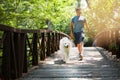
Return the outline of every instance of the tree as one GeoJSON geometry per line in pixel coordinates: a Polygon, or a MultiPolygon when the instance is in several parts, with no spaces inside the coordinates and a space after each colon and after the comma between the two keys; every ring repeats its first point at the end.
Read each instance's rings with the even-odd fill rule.
{"type": "Polygon", "coordinates": [[[92,27],[95,31],[97,33],[107,28],[117,27],[120,23],[119,20],[120,20],[120,16],[119,13],[120,9],[119,4],[120,6],[120,1],[118,0],[91,0],[91,2],[89,2],[91,6],[91,9],[90,9],[83,14],[87,14],[85,15],[87,16],[89,21],[91,25],[91,29],[92,27]],[[114,17],[117,16],[116,18],[114,17]]]}
{"type": "Polygon", "coordinates": [[[0,23],[3,24],[8,25],[19,28],[29,28],[33,29],[46,28],[46,21],[45,23],[46,19],[47,19],[51,20],[52,24],[52,29],[56,30],[60,30],[60,31],[64,30],[67,26],[68,27],[69,22],[70,18],[72,15],[73,14],[71,10],[75,7],[71,5],[75,4],[74,3],[74,0],[14,0],[16,1],[12,0],[2,0],[0,3],[0,23]]]}

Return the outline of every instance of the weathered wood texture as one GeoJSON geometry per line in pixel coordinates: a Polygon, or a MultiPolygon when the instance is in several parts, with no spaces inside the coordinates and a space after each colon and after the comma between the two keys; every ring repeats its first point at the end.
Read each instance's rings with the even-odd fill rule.
{"type": "Polygon", "coordinates": [[[54,64],[53,61],[55,60],[50,59],[43,62],[43,64],[40,64],[39,67],[36,68],[26,75],[23,77],[19,79],[22,80],[120,80],[120,67],[114,62],[112,62],[108,57],[107,59],[104,53],[103,54],[104,50],[105,49],[100,48],[97,48],[97,49],[93,47],[85,47],[84,49],[83,56],[83,60],[81,61],[75,60],[75,58],[73,56],[78,56],[77,53],[78,53],[77,48],[72,49],[72,56],[71,56],[69,56],[73,59],[69,61],[65,64],[54,64]],[[101,53],[97,50],[98,49],[101,51],[101,53]]]}
{"type": "Polygon", "coordinates": [[[115,28],[107,29],[97,34],[97,35],[94,40],[94,45],[97,46],[102,47],[112,52],[113,55],[117,55],[117,58],[120,58],[120,28],[118,27],[119,28],[115,28]]]}
{"type": "Polygon", "coordinates": [[[64,36],[69,37],[69,36],[61,32],[55,31],[50,31],[43,29],[34,30],[30,29],[19,29],[4,25],[0,25],[0,35],[1,37],[0,42],[0,46],[2,51],[1,55],[2,53],[1,59],[0,59],[2,63],[0,67],[0,72],[0,76],[6,80],[9,80],[18,78],[22,76],[24,74],[22,73],[27,73],[29,68],[33,67],[34,66],[38,65],[39,61],[44,59],[55,51],[59,49],[58,45],[60,38],[64,36]]]}

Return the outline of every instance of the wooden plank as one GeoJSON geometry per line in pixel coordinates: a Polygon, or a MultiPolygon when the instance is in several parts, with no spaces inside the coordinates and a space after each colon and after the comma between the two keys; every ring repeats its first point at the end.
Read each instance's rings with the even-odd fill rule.
{"type": "Polygon", "coordinates": [[[25,59],[24,61],[25,57],[24,59],[26,52],[25,54],[26,44],[26,34],[25,33],[21,33],[20,36],[20,43],[19,41],[20,45],[19,44],[20,48],[20,55],[21,53],[20,62],[20,73],[21,73],[20,77],[21,77],[23,72],[24,72],[24,67],[26,70],[26,66],[25,68],[24,63],[25,59]]]}
{"type": "Polygon", "coordinates": [[[38,65],[38,53],[37,49],[38,51],[37,46],[38,37],[37,33],[34,33],[33,36],[33,50],[32,57],[33,57],[32,61],[32,65],[38,65]]]}
{"type": "Polygon", "coordinates": [[[46,32],[48,30],[44,29],[22,29],[16,28],[9,26],[0,24],[0,30],[3,31],[13,32],[20,33],[35,33],[46,32]]]}
{"type": "Polygon", "coordinates": [[[27,34],[25,34],[25,42],[24,40],[25,45],[24,48],[25,46],[24,53],[24,60],[23,67],[24,65],[23,69],[23,73],[27,73],[28,71],[28,66],[27,53],[27,43],[26,45],[27,39],[27,34]]]}
{"type": "Polygon", "coordinates": [[[48,32],[47,35],[47,47],[46,56],[50,56],[51,53],[50,48],[50,44],[52,43],[50,35],[50,32],[48,32]]]}
{"type": "MultiPolygon", "coordinates": [[[[86,47],[88,48],[84,48],[84,54],[83,52],[84,57],[83,59],[85,60],[81,61],[71,61],[65,64],[48,64],[46,60],[46,63],[42,64],[40,64],[40,66],[34,70],[32,71],[22,78],[19,80],[55,80],[53,79],[60,80],[68,80],[72,79],[72,80],[76,79],[77,80],[82,80],[80,79],[85,80],[83,79],[88,80],[95,80],[93,79],[98,80],[100,79],[105,80],[119,80],[120,78],[120,70],[119,72],[120,67],[115,65],[116,63],[115,64],[108,59],[106,59],[104,53],[97,51],[97,49],[93,47],[86,47]]],[[[73,56],[78,56],[75,54],[79,51],[75,51],[78,49],[76,48],[72,48],[73,56]]],[[[52,59],[51,61],[53,61],[52,59]]],[[[102,52],[102,49],[101,50],[102,52]]]]}
{"type": "Polygon", "coordinates": [[[5,80],[10,80],[11,76],[11,65],[10,61],[11,61],[10,57],[11,51],[11,40],[10,42],[11,36],[10,38],[11,34],[10,32],[4,32],[4,36],[3,45],[3,54],[2,67],[2,73],[4,77],[5,80]]]}
{"type": "Polygon", "coordinates": [[[27,44],[30,49],[31,54],[33,51],[32,44],[31,46],[32,42],[31,44],[30,41],[28,40],[33,38],[29,38],[27,34],[26,36],[26,40],[28,44],[27,44]]]}
{"type": "Polygon", "coordinates": [[[18,73],[17,66],[16,56],[15,49],[14,37],[14,34],[15,33],[11,32],[11,62],[12,66],[11,64],[12,75],[11,73],[12,79],[18,78],[18,74],[17,76],[18,73]]]}
{"type": "Polygon", "coordinates": [[[119,31],[120,30],[116,29],[115,34],[116,45],[118,49],[117,50],[116,56],[119,60],[120,56],[120,40],[119,35],[120,37],[119,32],[119,31]]]}
{"type": "Polygon", "coordinates": [[[57,33],[55,33],[55,42],[54,42],[55,44],[54,48],[55,46],[55,51],[57,51],[57,33]]]}
{"type": "Polygon", "coordinates": [[[24,71],[20,68],[22,68],[22,62],[23,54],[21,52],[21,43],[22,45],[21,41],[21,37],[20,33],[14,33],[14,37],[15,49],[16,58],[17,64],[17,72],[18,70],[17,76],[20,77],[22,76],[22,71],[24,71]]]}
{"type": "Polygon", "coordinates": [[[41,45],[40,49],[41,47],[40,54],[40,60],[45,60],[45,55],[46,57],[45,52],[45,34],[43,33],[41,33],[41,39],[42,37],[41,45]]]}
{"type": "Polygon", "coordinates": [[[52,42],[51,46],[52,44],[51,48],[51,52],[54,53],[55,49],[55,34],[56,33],[52,32],[52,42]]]}

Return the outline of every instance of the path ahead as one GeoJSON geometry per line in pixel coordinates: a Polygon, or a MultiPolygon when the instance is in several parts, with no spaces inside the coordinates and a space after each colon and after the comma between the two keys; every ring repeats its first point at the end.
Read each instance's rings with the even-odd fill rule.
{"type": "MultiPolygon", "coordinates": [[[[53,64],[52,60],[46,60],[46,62],[42,62],[45,64],[40,64],[39,67],[34,70],[33,70],[25,76],[19,80],[120,80],[120,67],[115,66],[117,65],[112,64],[112,62],[106,58],[104,54],[99,52],[96,48],[92,47],[86,47],[88,48],[84,48],[84,59],[83,61],[79,61],[75,60],[74,61],[70,61],[66,64],[53,64]]],[[[77,51],[75,47],[73,50],[73,52],[77,51]]]]}

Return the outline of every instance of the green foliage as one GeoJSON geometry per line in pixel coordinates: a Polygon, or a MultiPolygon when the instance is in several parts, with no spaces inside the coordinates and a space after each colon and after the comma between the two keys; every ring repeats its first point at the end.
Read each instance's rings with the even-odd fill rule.
{"type": "Polygon", "coordinates": [[[88,1],[90,8],[86,9],[83,9],[83,13],[87,18],[88,23],[90,27],[90,32],[87,32],[87,36],[89,36],[89,37],[94,39],[95,36],[100,32],[106,29],[114,28],[115,27],[119,27],[120,23],[120,13],[119,15],[120,11],[120,6],[119,8],[120,4],[120,0],[88,0],[88,1]]]}
{"type": "Polygon", "coordinates": [[[87,46],[92,46],[93,42],[93,38],[91,38],[87,36],[86,36],[84,40],[84,46],[89,47],[87,46]]]}
{"type": "Polygon", "coordinates": [[[103,30],[108,28],[109,30],[109,28],[118,27],[120,24],[120,13],[119,15],[120,11],[120,6],[119,8],[120,4],[120,0],[90,0],[90,1],[88,0],[90,7],[91,8],[85,11],[84,12],[84,13],[87,18],[91,28],[93,28],[90,30],[94,30],[93,33],[94,34],[96,35],[97,33],[102,31],[103,30]]]}
{"type": "Polygon", "coordinates": [[[114,51],[112,50],[117,51],[119,50],[119,46],[117,44],[113,43],[112,42],[109,46],[109,50],[114,51]]]}
{"type": "Polygon", "coordinates": [[[74,6],[73,7],[74,1],[75,0],[2,0],[0,3],[0,24],[3,24],[8,25],[19,28],[29,28],[33,29],[46,28],[46,22],[45,24],[46,19],[49,19],[52,23],[51,28],[52,26],[52,29],[63,31],[66,27],[68,27],[70,20],[72,14],[73,14],[71,10],[73,10],[74,6]]]}
{"type": "MultiPolygon", "coordinates": [[[[47,19],[51,21],[51,29],[54,30],[58,30],[64,32],[68,34],[70,33],[70,26],[71,19],[75,14],[74,10],[76,5],[75,6],[75,2],[80,1],[82,0],[1,0],[0,3],[0,24],[3,24],[11,26],[18,28],[36,29],[43,28],[47,28],[46,21],[47,19]]],[[[119,16],[120,10],[120,1],[118,0],[88,0],[88,4],[89,2],[90,9],[83,9],[83,14],[87,19],[88,23],[90,27],[90,32],[87,32],[86,30],[86,35],[92,38],[93,39],[97,33],[102,31],[104,29],[113,27],[117,26],[116,27],[120,25],[120,14],[119,16]]]]}

